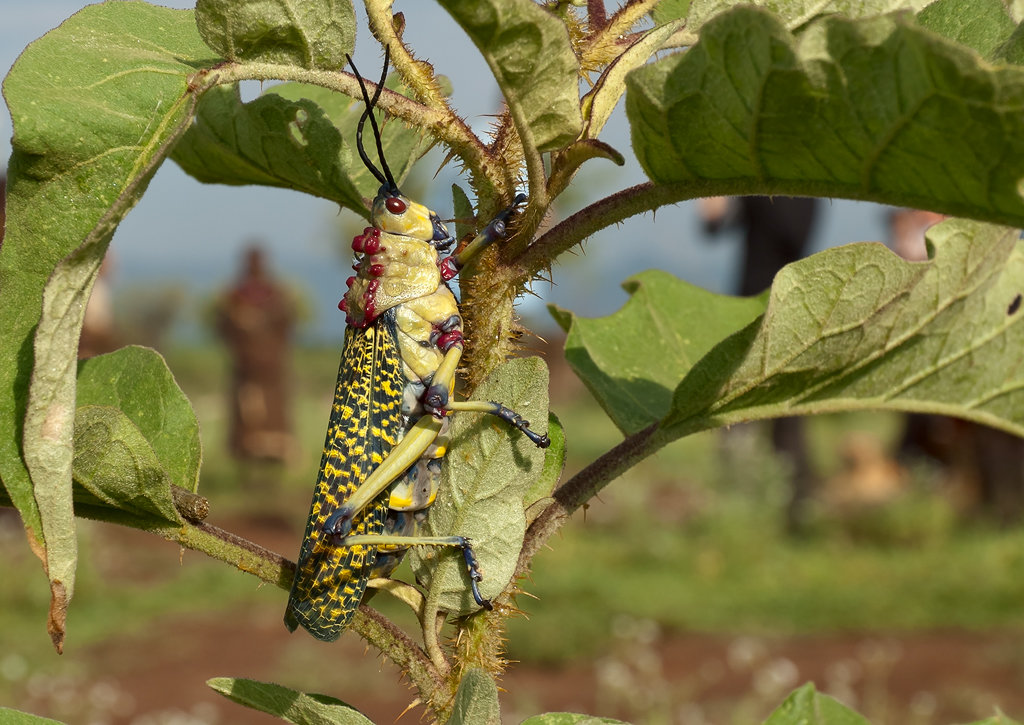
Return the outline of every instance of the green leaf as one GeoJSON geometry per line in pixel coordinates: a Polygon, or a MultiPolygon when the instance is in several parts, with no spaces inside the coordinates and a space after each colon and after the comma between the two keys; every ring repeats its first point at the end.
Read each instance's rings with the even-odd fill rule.
{"type": "Polygon", "coordinates": [[[193,492],[197,491],[201,451],[198,422],[190,402],[178,386],[161,355],[152,349],[130,346],[109,354],[82,361],[79,365],[77,404],[81,406],[112,406],[120,410],[144,437],[163,469],[175,485],[193,492]]]}
{"type": "Polygon", "coordinates": [[[174,506],[170,490],[170,478],[143,434],[124,413],[112,406],[82,406],[77,409],[75,424],[75,451],[73,467],[74,479],[102,504],[134,514],[145,519],[159,519],[158,523],[181,524],[181,519],[174,506]]]}
{"type": "Polygon", "coordinates": [[[22,517],[35,551],[45,562],[52,590],[50,630],[57,648],[61,646],[65,608],[73,592],[76,551],[71,481],[77,339],[85,306],[113,229],[137,201],[175,138],[189,119],[192,101],[187,78],[211,58],[196,31],[192,13],[134,1],[89,6],[25,49],[3,84],[13,121],[13,153],[10,161],[5,241],[0,251],[0,286],[5,299],[0,311],[0,403],[0,477],[22,517]],[[74,62],[68,62],[68,48],[74,48],[74,62]],[[31,380],[31,405],[26,395],[31,380]]]}
{"type": "MultiPolygon", "coordinates": [[[[470,537],[484,576],[480,588],[484,598],[494,598],[505,589],[514,571],[525,534],[524,495],[544,470],[545,454],[519,432],[490,416],[464,412],[456,415],[451,427],[451,446],[445,459],[441,488],[436,501],[430,509],[426,529],[428,535],[441,536],[456,534],[470,537]]],[[[547,421],[548,370],[539,358],[509,360],[478,387],[474,399],[499,401],[532,421],[547,421]]],[[[459,615],[479,610],[471,594],[462,554],[438,547],[418,547],[412,551],[413,567],[418,579],[432,590],[437,590],[440,609],[459,615]]]]}
{"type": "Polygon", "coordinates": [[[997,60],[1018,65],[1024,65],[1024,23],[1017,26],[1005,43],[993,52],[993,60],[997,60]]]}
{"type": "Polygon", "coordinates": [[[523,144],[543,152],[562,148],[578,137],[583,126],[579,103],[579,66],[565,26],[560,19],[531,0],[439,0],[441,4],[465,31],[484,57],[503,92],[523,144]]]}
{"type": "MultiPolygon", "coordinates": [[[[188,173],[204,183],[257,184],[295,189],[331,200],[367,216],[363,198],[375,196],[379,183],[363,165],[355,145],[357,124],[363,109],[363,103],[321,87],[297,83],[274,85],[263,96],[243,104],[236,87],[213,88],[203,96],[196,122],[175,147],[172,158],[188,173]]],[[[430,138],[414,127],[392,120],[384,125],[382,133],[385,157],[397,181],[403,179],[413,165],[431,146],[430,138]]]]}
{"type": "Polygon", "coordinates": [[[794,691],[769,717],[763,725],[869,725],[867,720],[828,695],[817,693],[811,682],[794,691]]]}
{"type": "Polygon", "coordinates": [[[1024,290],[1024,249],[1018,245],[1019,232],[955,219],[932,228],[927,238],[934,247],[934,260],[908,264],[879,244],[856,244],[829,250],[784,268],[775,279],[765,314],[760,320],[720,344],[695,366],[674,393],[671,411],[661,425],[672,435],[696,423],[700,428],[748,419],[867,408],[939,413],[978,421],[1020,435],[1024,434],[1024,370],[1019,362],[1024,339],[1020,296],[1024,290]]]}
{"type": "Polygon", "coordinates": [[[869,408],[936,413],[966,418],[1024,436],[1024,373],[1019,352],[1024,346],[1024,249],[1018,243],[1018,232],[964,220],[951,220],[931,229],[928,238],[935,255],[929,262],[905,263],[880,244],[856,244],[827,250],[784,268],[776,277],[763,316],[716,344],[695,364],[701,343],[676,356],[666,353],[666,340],[688,341],[692,336],[721,333],[753,311],[734,306],[727,298],[703,297],[684,282],[666,282],[648,293],[652,300],[638,308],[700,310],[700,316],[657,314],[646,328],[642,317],[632,312],[634,300],[612,317],[595,321],[574,320],[568,357],[575,370],[624,432],[634,432],[664,411],[658,436],[661,443],[701,430],[748,420],[869,408]]]}
{"type": "Polygon", "coordinates": [[[60,725],[59,721],[46,718],[15,710],[5,707],[0,707],[0,723],[7,725],[44,725],[51,724],[60,725]]]}
{"type": "Polygon", "coordinates": [[[670,410],[672,392],[689,369],[719,341],[748,324],[765,310],[765,297],[738,298],[715,294],[680,281],[665,272],[652,270],[629,279],[622,285],[631,297],[620,311],[606,318],[585,319],[551,306],[550,310],[567,335],[565,347],[567,361],[624,435],[634,433],[658,421],[670,410]]]}
{"type": "Polygon", "coordinates": [[[918,21],[922,26],[975,50],[983,57],[991,60],[997,50],[1008,40],[1015,29],[1015,24],[1009,15],[1001,0],[936,0],[919,13],[918,21]]]}
{"type": "Polygon", "coordinates": [[[560,713],[547,713],[531,717],[523,721],[520,725],[628,725],[624,722],[614,719],[582,714],[558,712],[560,713]]]}
{"type": "Polygon", "coordinates": [[[198,30],[206,44],[224,58],[229,60],[294,65],[310,69],[341,69],[346,62],[345,54],[354,50],[356,21],[351,3],[347,0],[306,0],[296,3],[271,0],[197,0],[195,13],[198,30]]]}
{"type": "Polygon", "coordinates": [[[972,725],[1021,725],[1018,721],[1010,718],[1000,712],[993,716],[971,724],[972,725]]]}
{"type": "Polygon", "coordinates": [[[500,725],[501,721],[497,686],[493,679],[483,669],[472,667],[466,670],[459,684],[455,697],[452,713],[446,725],[500,725]]]}
{"type": "Polygon", "coordinates": [[[814,21],[794,37],[771,14],[749,7],[737,7],[707,23],[696,46],[633,71],[627,79],[627,113],[631,121],[634,150],[649,177],[657,184],[678,185],[680,199],[697,196],[708,180],[723,181],[731,193],[779,193],[874,200],[1020,225],[1024,224],[1020,180],[1024,159],[1024,68],[989,66],[973,52],[914,25],[908,14],[855,20],[831,16],[814,21]]]}
{"type": "Polygon", "coordinates": [[[1018,721],[1010,718],[1000,712],[993,716],[971,724],[972,725],[1021,725],[1018,721]]]}
{"type": "Polygon", "coordinates": [[[220,694],[235,702],[255,710],[270,714],[297,725],[373,725],[372,721],[343,701],[324,695],[299,692],[276,684],[238,678],[214,678],[207,681],[207,685],[220,694]]]}
{"type": "MultiPolygon", "coordinates": [[[[359,118],[364,110],[362,100],[354,102],[346,96],[318,86],[298,83],[283,83],[268,89],[268,93],[272,93],[294,102],[303,99],[311,100],[320,106],[338,129],[348,149],[339,163],[363,195],[371,198],[376,195],[379,183],[365,167],[359,157],[355,142],[359,118]]],[[[382,144],[385,157],[396,181],[400,183],[406,177],[413,166],[434,144],[434,139],[424,129],[410,125],[398,119],[385,119],[381,126],[382,144]]],[[[408,97],[412,96],[411,91],[402,85],[398,74],[393,74],[385,81],[385,87],[408,97]]],[[[451,85],[446,77],[439,75],[438,81],[445,96],[451,94],[451,85]]],[[[368,150],[372,157],[377,151],[368,150]]]]}
{"type": "Polygon", "coordinates": [[[692,4],[692,0],[661,0],[654,8],[651,14],[656,25],[660,25],[679,20],[685,20],[690,10],[692,4]]]}
{"type": "MultiPolygon", "coordinates": [[[[901,10],[919,10],[934,0],[750,0],[747,4],[757,6],[771,13],[789,29],[795,29],[819,16],[837,14],[852,18],[870,17],[901,10]]],[[[713,17],[732,8],[737,4],[736,0],[693,0],[692,4],[687,3],[669,2],[664,10],[660,7],[655,10],[654,17],[659,22],[685,17],[687,21],[687,29],[692,33],[697,33],[713,17]]]]}

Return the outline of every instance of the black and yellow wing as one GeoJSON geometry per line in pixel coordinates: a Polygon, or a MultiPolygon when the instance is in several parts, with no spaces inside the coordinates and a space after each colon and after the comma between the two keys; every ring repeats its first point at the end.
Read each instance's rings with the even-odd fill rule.
{"type": "MultiPolygon", "coordinates": [[[[285,623],[291,631],[301,625],[317,638],[328,642],[337,639],[352,617],[361,599],[377,557],[376,546],[339,546],[324,530],[324,524],[390,452],[402,435],[403,420],[401,406],[405,384],[398,347],[394,314],[390,310],[365,329],[347,328],[345,342],[320,470],[285,616],[285,623]]],[[[384,531],[389,495],[385,490],[372,504],[355,515],[351,535],[379,535],[384,531]]]]}

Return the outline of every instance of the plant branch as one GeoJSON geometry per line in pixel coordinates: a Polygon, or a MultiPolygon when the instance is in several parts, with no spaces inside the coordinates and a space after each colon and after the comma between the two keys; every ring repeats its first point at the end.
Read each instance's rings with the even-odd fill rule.
{"type": "Polygon", "coordinates": [[[731,195],[750,191],[750,180],[727,179],[723,180],[703,180],[682,184],[664,185],[647,182],[619,191],[592,204],[558,223],[538,238],[514,262],[522,269],[522,274],[529,278],[550,266],[551,262],[559,256],[598,231],[635,215],[654,210],[662,206],[705,196],[731,195]]]}
{"type": "Polygon", "coordinates": [[[552,501],[534,520],[528,528],[514,576],[514,580],[526,574],[533,556],[540,550],[551,535],[560,528],[579,507],[583,505],[624,472],[663,446],[671,439],[658,434],[658,424],[653,424],[629,437],[604,454],[563,484],[553,494],[552,501]]]}
{"type": "MultiPolygon", "coordinates": [[[[251,574],[264,581],[285,590],[290,590],[296,564],[282,556],[235,534],[205,522],[187,523],[181,526],[143,525],[136,527],[158,535],[183,547],[203,553],[210,557],[229,564],[241,571],[251,574]]],[[[119,523],[124,523],[124,519],[114,519],[119,523]]]]}
{"type": "MultiPolygon", "coordinates": [[[[192,524],[187,522],[184,526],[147,526],[142,528],[157,534],[184,547],[204,553],[211,557],[230,564],[241,571],[251,574],[286,591],[290,591],[296,565],[286,558],[233,533],[207,523],[192,524]]],[[[376,648],[408,675],[419,691],[423,700],[427,702],[443,681],[441,676],[424,651],[400,628],[370,607],[361,604],[350,625],[351,629],[376,648]]]]}
{"type": "Polygon", "coordinates": [[[669,187],[657,186],[650,181],[642,184],[622,190],[584,208],[555,225],[533,242],[515,262],[522,268],[527,278],[548,267],[554,259],[588,237],[604,228],[638,214],[653,210],[664,204],[678,201],[678,192],[669,193],[669,187]]]}
{"type": "MultiPolygon", "coordinates": [[[[475,178],[486,179],[488,169],[494,162],[488,150],[464,122],[452,113],[432,108],[385,88],[376,104],[390,115],[426,129],[436,138],[450,148],[463,162],[475,178]]],[[[360,99],[361,92],[354,76],[346,72],[309,69],[288,65],[247,62],[243,63],[228,63],[198,72],[190,78],[189,87],[199,95],[214,86],[236,83],[245,80],[267,81],[272,80],[291,81],[316,85],[360,99]]],[[[373,93],[376,87],[373,82],[365,81],[369,92],[373,93]]]]}
{"type": "Polygon", "coordinates": [[[600,33],[593,36],[590,42],[591,47],[599,46],[609,42],[619,42],[628,36],[635,25],[646,17],[661,0],[630,0],[619,8],[601,29],[600,33]]]}
{"type": "Polygon", "coordinates": [[[364,4],[366,9],[370,31],[380,44],[390,50],[391,63],[401,76],[403,80],[413,91],[421,102],[433,110],[449,115],[454,116],[444,97],[430,64],[415,60],[396,29],[391,10],[392,2],[388,0],[383,2],[368,0],[364,4]]]}
{"type": "Polygon", "coordinates": [[[352,629],[367,642],[375,647],[402,670],[418,690],[422,702],[429,703],[437,691],[443,684],[443,679],[426,654],[404,631],[380,613],[365,605],[360,605],[351,623],[352,629]]]}

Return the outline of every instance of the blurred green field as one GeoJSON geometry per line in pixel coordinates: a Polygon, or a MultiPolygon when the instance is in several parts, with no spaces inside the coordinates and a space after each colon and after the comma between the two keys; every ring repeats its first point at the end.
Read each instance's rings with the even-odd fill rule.
{"type": "MultiPolygon", "coordinates": [[[[570,663],[609,649],[622,622],[649,622],[659,631],[771,635],[876,630],[896,632],[949,628],[1024,631],[1024,528],[1002,529],[961,517],[937,490],[935,470],[916,470],[911,491],[895,503],[859,516],[854,525],[821,512],[805,537],[786,537],[782,520],[787,491],[785,467],[773,456],[762,429],[704,433],[675,444],[610,486],[540,554],[517,602],[526,615],[509,623],[509,657],[522,662],[547,665],[570,663]]],[[[78,587],[69,618],[68,647],[79,650],[118,638],[143,636],[157,619],[239,617],[278,628],[286,594],[190,551],[180,564],[171,544],[138,545],[142,533],[126,538],[109,525],[82,522],[78,587]]],[[[294,558],[318,463],[336,373],[337,349],[298,350],[295,357],[295,426],[301,449],[293,466],[239,465],[224,454],[226,362],[218,348],[173,349],[167,359],[199,414],[205,448],[200,491],[211,500],[211,521],[294,558]]],[[[46,582],[15,521],[0,519],[0,552],[5,584],[0,589],[0,703],[24,701],[31,676],[73,676],[82,665],[54,659],[44,629],[48,597],[46,582]]],[[[614,428],[585,392],[568,398],[560,394],[553,407],[568,432],[568,476],[620,439],[614,428]]],[[[859,431],[889,444],[899,432],[900,420],[894,415],[859,414],[811,420],[810,437],[817,470],[824,479],[839,471],[841,442],[859,431]]],[[[332,681],[309,643],[298,639],[278,666],[296,686],[329,689],[332,681]]],[[[380,606],[397,611],[384,595],[380,606]]]]}

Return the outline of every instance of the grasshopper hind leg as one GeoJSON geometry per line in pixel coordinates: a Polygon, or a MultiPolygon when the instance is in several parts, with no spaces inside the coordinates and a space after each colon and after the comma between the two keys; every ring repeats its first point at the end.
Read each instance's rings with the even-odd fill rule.
{"type": "Polygon", "coordinates": [[[405,549],[414,546],[452,547],[460,549],[470,581],[471,591],[476,604],[490,611],[493,607],[490,601],[482,596],[478,584],[483,578],[471,541],[468,537],[458,535],[439,537],[395,535],[356,535],[345,537],[342,546],[352,546],[361,545],[378,547],[378,566],[373,573],[373,577],[386,576],[396,567],[405,549]]]}

